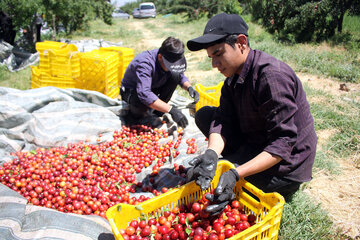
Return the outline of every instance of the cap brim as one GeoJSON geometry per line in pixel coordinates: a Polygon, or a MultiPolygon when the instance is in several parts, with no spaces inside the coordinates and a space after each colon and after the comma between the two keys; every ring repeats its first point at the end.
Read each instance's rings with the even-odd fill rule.
{"type": "Polygon", "coordinates": [[[188,41],[187,44],[188,49],[192,51],[196,51],[207,48],[208,47],[213,43],[227,36],[226,34],[222,35],[212,34],[206,34],[204,35],[199,37],[188,41]]]}
{"type": "Polygon", "coordinates": [[[175,73],[182,73],[186,71],[186,69],[187,65],[186,60],[184,56],[178,60],[173,62],[170,61],[165,58],[165,56],[163,56],[163,61],[165,66],[170,72],[175,73]]]}

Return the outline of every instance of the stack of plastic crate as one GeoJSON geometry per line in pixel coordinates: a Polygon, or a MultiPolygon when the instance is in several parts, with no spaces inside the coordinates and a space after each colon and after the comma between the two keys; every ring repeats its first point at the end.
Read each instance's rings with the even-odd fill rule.
{"type": "Polygon", "coordinates": [[[78,53],[78,48],[73,44],[68,44],[65,48],[54,50],[56,49],[52,50],[49,51],[50,63],[51,69],[50,67],[50,72],[52,76],[57,77],[68,77],[72,78],[75,80],[79,79],[80,73],[80,59],[78,53]]]}
{"type": "Polygon", "coordinates": [[[39,53],[39,66],[38,66],[41,72],[45,73],[50,74],[50,65],[49,50],[57,49],[61,49],[66,47],[67,45],[66,43],[51,41],[46,41],[42,42],[37,42],[36,45],[36,49],[39,53]]]}
{"type": "Polygon", "coordinates": [[[45,41],[43,42],[38,42],[36,45],[36,49],[39,53],[40,58],[38,67],[32,67],[32,82],[31,87],[36,88],[48,86],[52,86],[62,88],[82,88],[79,81],[80,71],[80,62],[78,54],[78,50],[76,46],[72,44],[68,44],[59,42],[49,41],[45,41]]]}
{"type": "Polygon", "coordinates": [[[118,78],[118,67],[120,59],[119,53],[112,51],[107,51],[93,50],[93,51],[80,54],[80,81],[84,89],[92,90],[100,92],[112,98],[117,97],[119,93],[118,78]]]}
{"type": "Polygon", "coordinates": [[[127,67],[134,57],[135,53],[134,49],[125,47],[116,46],[112,46],[110,47],[100,47],[99,50],[102,51],[113,51],[118,53],[119,54],[118,73],[118,83],[119,87],[121,85],[121,81],[125,73],[127,67]]]}

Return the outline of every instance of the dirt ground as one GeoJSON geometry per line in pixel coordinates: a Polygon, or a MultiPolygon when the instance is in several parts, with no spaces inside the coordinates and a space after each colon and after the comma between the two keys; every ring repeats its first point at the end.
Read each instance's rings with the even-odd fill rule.
{"type": "MultiPolygon", "coordinates": [[[[348,159],[337,159],[340,174],[336,175],[330,175],[322,170],[313,174],[313,180],[308,184],[304,190],[313,200],[314,202],[321,203],[321,207],[326,210],[336,227],[340,228],[344,235],[354,239],[360,236],[360,153],[348,159]]],[[[353,84],[347,83],[344,85],[337,81],[308,74],[297,73],[300,79],[311,88],[318,89],[339,97],[345,101],[349,101],[360,102],[360,84],[353,84]]],[[[156,39],[154,33],[143,26],[143,21],[131,22],[133,28],[142,30],[145,37],[140,43],[143,47],[148,46],[150,49],[161,45],[163,39],[156,39]]],[[[188,70],[185,74],[190,79],[205,79],[218,71],[214,69],[210,71],[192,71],[188,70]]],[[[200,61],[206,57],[206,53],[202,51],[196,52],[189,52],[185,54],[188,62],[188,67],[200,61]]],[[[319,141],[318,148],[321,148],[322,145],[335,131],[324,131],[322,132],[317,132],[319,141]]]]}
{"type": "MultiPolygon", "coordinates": [[[[312,180],[306,187],[304,191],[312,197],[316,202],[320,202],[323,209],[326,210],[336,226],[339,227],[344,235],[353,238],[360,237],[360,168],[359,163],[360,157],[360,153],[349,158],[337,159],[340,172],[338,175],[330,175],[323,171],[315,172],[312,180]]],[[[360,94],[360,84],[351,84],[347,83],[345,88],[339,82],[328,79],[315,76],[298,73],[298,75],[302,81],[307,83],[312,88],[321,90],[333,95],[338,96],[345,101],[354,101],[359,102],[360,94]],[[355,95],[355,99],[348,97],[350,95],[355,95]],[[354,92],[357,94],[352,94],[354,92]]],[[[324,142],[334,134],[336,130],[317,132],[318,138],[318,148],[321,148],[324,142]]]]}

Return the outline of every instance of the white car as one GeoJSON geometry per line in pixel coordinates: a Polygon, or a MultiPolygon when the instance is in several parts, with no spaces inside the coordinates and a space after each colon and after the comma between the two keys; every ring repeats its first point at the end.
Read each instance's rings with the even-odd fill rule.
{"type": "Polygon", "coordinates": [[[155,18],[156,16],[156,9],[154,3],[150,2],[146,2],[139,4],[140,18],[148,18],[150,17],[155,18]]]}
{"type": "Polygon", "coordinates": [[[129,19],[130,17],[130,15],[122,10],[120,9],[115,9],[113,13],[112,12],[112,17],[114,18],[129,19]]]}

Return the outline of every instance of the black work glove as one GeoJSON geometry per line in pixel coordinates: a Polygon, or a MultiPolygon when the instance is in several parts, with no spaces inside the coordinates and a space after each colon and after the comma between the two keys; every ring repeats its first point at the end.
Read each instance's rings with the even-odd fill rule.
{"type": "Polygon", "coordinates": [[[234,188],[236,184],[236,183],[240,178],[239,173],[238,175],[237,171],[233,168],[226,172],[221,175],[219,180],[218,185],[215,190],[215,194],[210,194],[206,195],[207,199],[213,203],[205,209],[209,213],[213,216],[220,214],[223,211],[227,204],[229,204],[235,197],[234,188]]]}
{"type": "Polygon", "coordinates": [[[188,125],[188,121],[186,117],[180,110],[173,106],[169,112],[172,117],[172,118],[180,127],[184,128],[188,125]]]}
{"type": "Polygon", "coordinates": [[[205,190],[209,188],[212,180],[215,174],[217,165],[218,157],[217,153],[213,150],[211,149],[207,149],[204,154],[200,155],[189,162],[189,163],[192,167],[187,171],[187,182],[194,180],[195,180],[196,184],[200,186],[202,190],[205,190]]]}
{"type": "Polygon", "coordinates": [[[191,86],[188,88],[188,90],[190,97],[192,97],[194,100],[195,105],[199,100],[200,96],[198,92],[191,86]]]}

